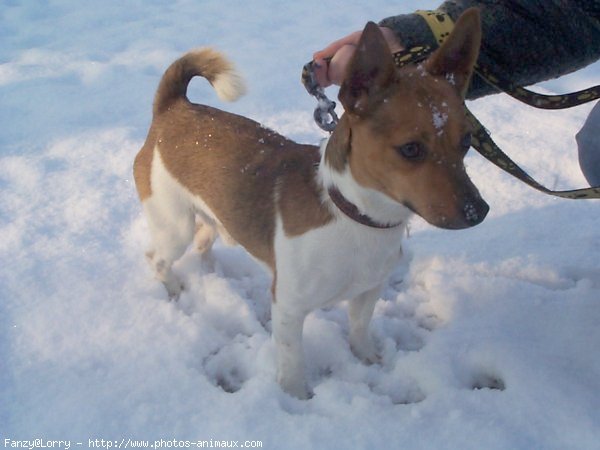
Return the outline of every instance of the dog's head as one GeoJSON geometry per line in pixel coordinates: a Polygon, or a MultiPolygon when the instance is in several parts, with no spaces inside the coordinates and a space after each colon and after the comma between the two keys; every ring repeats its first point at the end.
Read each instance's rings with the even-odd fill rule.
{"type": "Polygon", "coordinates": [[[420,65],[396,69],[387,44],[377,25],[370,23],[365,28],[339,93],[339,98],[346,111],[331,139],[337,150],[329,156],[332,167],[343,171],[348,165],[355,180],[362,186],[378,190],[417,213],[430,223],[441,228],[458,229],[473,226],[484,220],[489,208],[467,175],[463,161],[470,146],[470,130],[464,107],[464,97],[478,55],[481,37],[479,11],[470,8],[460,17],[450,35],[438,50],[420,65]]]}

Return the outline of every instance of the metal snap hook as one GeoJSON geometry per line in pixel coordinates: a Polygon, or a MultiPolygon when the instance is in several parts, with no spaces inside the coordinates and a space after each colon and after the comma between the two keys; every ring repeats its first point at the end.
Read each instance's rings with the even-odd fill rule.
{"type": "Polygon", "coordinates": [[[317,82],[314,70],[314,60],[304,65],[302,73],[302,82],[308,93],[316,98],[318,102],[313,114],[314,119],[318,126],[325,131],[332,132],[340,120],[335,112],[336,103],[328,98],[325,93],[323,88],[317,82]]]}

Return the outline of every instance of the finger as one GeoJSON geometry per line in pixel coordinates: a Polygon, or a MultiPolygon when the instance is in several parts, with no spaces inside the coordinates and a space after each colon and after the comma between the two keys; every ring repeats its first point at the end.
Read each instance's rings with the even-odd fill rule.
{"type": "Polygon", "coordinates": [[[329,78],[328,73],[329,67],[327,61],[320,59],[322,60],[314,60],[314,64],[313,66],[314,70],[314,74],[317,82],[320,86],[324,88],[329,86],[332,84],[329,78]]]}
{"type": "Polygon", "coordinates": [[[318,51],[314,53],[313,58],[315,60],[333,57],[338,50],[346,45],[351,44],[356,45],[358,42],[363,31],[357,31],[337,40],[330,44],[322,50],[318,51]]]}
{"type": "Polygon", "coordinates": [[[346,69],[349,64],[356,49],[356,45],[345,45],[337,51],[335,55],[329,64],[328,76],[331,83],[338,85],[341,85],[345,77],[346,69]]]}

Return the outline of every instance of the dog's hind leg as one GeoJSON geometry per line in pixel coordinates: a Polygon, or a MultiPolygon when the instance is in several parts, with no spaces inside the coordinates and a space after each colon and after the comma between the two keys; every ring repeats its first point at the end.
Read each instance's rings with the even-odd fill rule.
{"type": "Polygon", "coordinates": [[[216,239],[219,234],[216,225],[211,221],[205,221],[200,217],[196,217],[196,229],[193,241],[193,247],[200,255],[204,268],[210,271],[214,271],[216,262],[213,254],[211,250],[216,239]]]}
{"type": "Polygon", "coordinates": [[[144,201],[144,211],[148,222],[152,243],[151,250],[146,254],[157,279],[163,283],[171,300],[177,300],[183,288],[183,284],[172,271],[172,264],[182,256],[193,239],[195,227],[195,218],[192,209],[186,206],[184,202],[174,199],[156,198],[154,196],[144,201]]]}
{"type": "Polygon", "coordinates": [[[210,250],[212,246],[218,235],[216,228],[212,225],[199,219],[196,222],[196,229],[194,239],[194,247],[200,254],[204,254],[210,250]]]}

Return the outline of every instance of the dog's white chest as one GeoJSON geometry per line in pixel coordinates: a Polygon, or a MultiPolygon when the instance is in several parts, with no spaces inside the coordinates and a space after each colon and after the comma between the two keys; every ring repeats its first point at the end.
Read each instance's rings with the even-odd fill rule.
{"type": "Polygon", "coordinates": [[[291,238],[284,235],[282,228],[278,227],[275,244],[277,267],[277,291],[285,291],[285,295],[295,297],[301,309],[312,309],[322,307],[341,300],[350,299],[381,285],[402,256],[401,242],[404,230],[404,225],[388,230],[373,229],[354,222],[344,217],[326,226],[312,230],[300,236],[291,238]]]}

